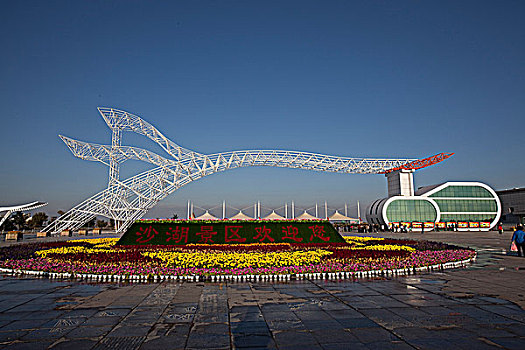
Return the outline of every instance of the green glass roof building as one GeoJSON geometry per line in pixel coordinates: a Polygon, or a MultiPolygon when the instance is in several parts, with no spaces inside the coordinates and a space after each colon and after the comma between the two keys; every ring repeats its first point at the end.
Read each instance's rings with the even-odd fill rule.
{"type": "MultiPolygon", "coordinates": [[[[394,222],[490,222],[490,229],[497,224],[501,215],[501,203],[495,191],[487,185],[479,182],[448,182],[440,184],[421,188],[412,195],[395,195],[388,198],[379,199],[372,203],[366,210],[366,221],[371,224],[388,225],[394,222]]],[[[488,230],[489,228],[476,228],[476,230],[488,230]]]]}

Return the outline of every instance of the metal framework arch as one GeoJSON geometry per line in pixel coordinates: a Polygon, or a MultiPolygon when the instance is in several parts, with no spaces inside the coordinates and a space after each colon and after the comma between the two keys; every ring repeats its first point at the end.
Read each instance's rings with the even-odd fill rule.
{"type": "Polygon", "coordinates": [[[385,173],[392,169],[404,168],[408,165],[415,163],[419,159],[378,159],[341,157],[304,152],[280,150],[246,150],[207,154],[196,152],[180,146],[169,139],[153,126],[139,117],[124,111],[111,108],[97,108],[112,132],[112,145],[102,145],[75,140],[65,136],[60,137],[75,156],[84,160],[97,161],[109,166],[109,179],[107,188],[75,206],[48,226],[44,230],[55,234],[66,229],[77,229],[96,216],[104,216],[115,220],[117,232],[123,232],[136,220],[140,218],[161,200],[181,187],[190,182],[211,174],[235,168],[251,166],[266,166],[296,168],[327,172],[366,174],[376,174],[385,173]],[[132,132],[145,136],[158,144],[171,158],[167,158],[145,149],[129,146],[121,146],[122,131],[132,132]],[[155,165],[153,169],[146,171],[124,180],[120,180],[119,175],[120,165],[128,160],[139,160],[155,165]]]}

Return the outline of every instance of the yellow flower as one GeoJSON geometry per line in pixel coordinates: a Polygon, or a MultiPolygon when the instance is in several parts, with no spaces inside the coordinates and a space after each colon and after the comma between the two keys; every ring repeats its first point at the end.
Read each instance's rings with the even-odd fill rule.
{"type": "Polygon", "coordinates": [[[36,250],[35,254],[42,258],[46,258],[48,254],[63,254],[82,253],[86,254],[103,253],[109,253],[118,252],[118,249],[94,248],[89,248],[81,246],[67,246],[65,247],[61,247],[43,250],[37,251],[36,250]]]}
{"type": "Polygon", "coordinates": [[[380,241],[384,240],[384,238],[378,237],[370,237],[350,236],[344,236],[345,241],[348,243],[362,244],[366,242],[373,241],[380,241]]]}
{"type": "Polygon", "coordinates": [[[98,248],[113,247],[119,239],[120,238],[97,238],[95,239],[83,239],[72,241],[75,242],[79,242],[92,244],[94,247],[98,248]]]}
{"type": "Polygon", "coordinates": [[[397,250],[402,250],[410,252],[413,252],[417,249],[408,246],[400,245],[370,245],[372,246],[357,247],[353,247],[350,249],[357,250],[378,250],[383,251],[390,250],[388,251],[397,250]]]}
{"type": "Polygon", "coordinates": [[[330,255],[333,253],[320,249],[315,250],[275,252],[260,252],[256,251],[246,252],[222,251],[200,251],[180,252],[166,251],[142,252],[143,255],[161,260],[165,266],[173,266],[187,268],[195,267],[220,268],[237,267],[235,268],[256,267],[281,267],[295,265],[305,265],[319,263],[324,256],[330,255]]]}

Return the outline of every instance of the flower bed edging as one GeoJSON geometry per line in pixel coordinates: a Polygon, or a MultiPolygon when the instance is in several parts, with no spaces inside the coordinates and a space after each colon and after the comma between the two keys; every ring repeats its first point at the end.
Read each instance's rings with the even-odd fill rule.
{"type": "Polygon", "coordinates": [[[349,272],[327,272],[317,273],[295,274],[243,275],[214,275],[210,276],[190,275],[118,275],[92,274],[56,273],[50,272],[4,268],[0,268],[0,273],[16,276],[21,276],[25,275],[44,278],[63,280],[82,280],[96,282],[121,283],[119,282],[138,283],[153,283],[165,281],[192,282],[254,282],[304,280],[354,279],[359,278],[382,277],[393,277],[455,268],[465,267],[476,260],[477,254],[475,252],[473,257],[463,260],[425,266],[421,266],[401,269],[385,270],[373,270],[349,272]]]}

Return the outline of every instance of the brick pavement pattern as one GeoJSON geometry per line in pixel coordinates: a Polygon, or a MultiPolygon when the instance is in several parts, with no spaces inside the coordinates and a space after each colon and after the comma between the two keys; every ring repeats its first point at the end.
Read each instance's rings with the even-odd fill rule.
{"type": "Polygon", "coordinates": [[[217,349],[245,348],[256,349],[448,349],[525,349],[525,277],[525,259],[501,254],[509,244],[510,234],[500,235],[494,232],[484,233],[461,233],[387,234],[392,237],[435,240],[475,247],[479,252],[478,262],[469,268],[402,277],[335,281],[300,281],[285,283],[181,283],[167,282],[152,284],[90,284],[71,281],[61,282],[39,279],[0,277],[0,347],[11,349],[217,349]]]}

